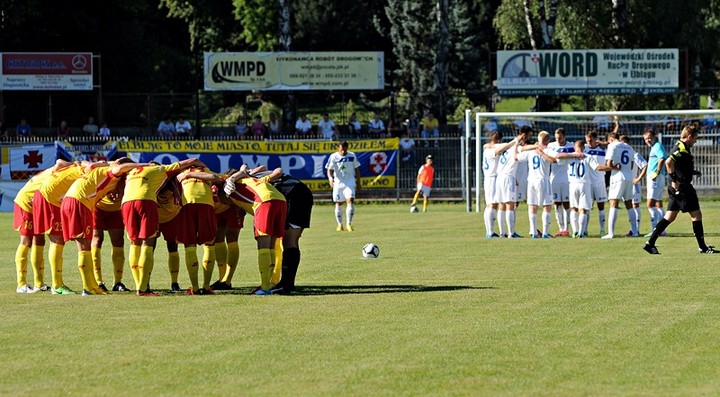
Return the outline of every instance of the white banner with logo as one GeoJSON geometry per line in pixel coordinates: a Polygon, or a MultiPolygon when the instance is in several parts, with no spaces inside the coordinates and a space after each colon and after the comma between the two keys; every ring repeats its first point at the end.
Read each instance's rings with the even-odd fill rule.
{"type": "Polygon", "coordinates": [[[497,51],[497,87],[500,95],[572,95],[633,94],[666,94],[677,93],[679,88],[679,49],[624,49],[602,50],[588,49],[590,50],[547,50],[497,51]]]}
{"type": "Polygon", "coordinates": [[[57,159],[57,152],[56,143],[41,145],[28,145],[20,147],[9,148],[10,166],[10,172],[16,172],[39,171],[53,166],[57,159]]]}

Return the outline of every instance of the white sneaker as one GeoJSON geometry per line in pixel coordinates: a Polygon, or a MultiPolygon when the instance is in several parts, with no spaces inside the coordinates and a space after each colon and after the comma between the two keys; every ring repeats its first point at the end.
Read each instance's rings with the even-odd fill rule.
{"type": "Polygon", "coordinates": [[[606,234],[601,237],[601,239],[613,239],[614,237],[614,235],[612,234],[606,234]]]}
{"type": "Polygon", "coordinates": [[[19,287],[16,290],[17,293],[24,294],[29,294],[37,292],[34,288],[29,285],[26,284],[26,285],[19,287]]]}

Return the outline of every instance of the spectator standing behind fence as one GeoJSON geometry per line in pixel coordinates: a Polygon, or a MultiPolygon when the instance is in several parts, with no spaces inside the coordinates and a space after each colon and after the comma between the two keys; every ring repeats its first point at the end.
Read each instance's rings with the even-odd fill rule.
{"type": "MultiPolygon", "coordinates": [[[[425,139],[429,138],[431,136],[435,138],[439,138],[439,121],[435,118],[433,113],[429,112],[426,117],[422,121],[422,126],[421,137],[425,139]]],[[[434,142],[434,146],[437,147],[440,145],[437,139],[434,142]]],[[[426,139],[424,142],[424,146],[428,147],[428,142],[426,139]]]]}
{"type": "Polygon", "coordinates": [[[163,138],[168,138],[172,137],[175,133],[175,127],[171,120],[170,116],[166,116],[159,124],[157,128],[158,135],[163,138]]]}
{"type": "Polygon", "coordinates": [[[235,132],[237,137],[243,137],[245,138],[249,137],[250,133],[245,117],[239,116],[236,122],[235,128],[235,132]]]}
{"type": "Polygon", "coordinates": [[[107,123],[103,122],[101,127],[98,133],[98,136],[104,138],[109,138],[110,134],[110,130],[108,127],[107,123]]]}
{"type": "Polygon", "coordinates": [[[419,137],[420,125],[419,121],[417,120],[417,116],[413,113],[409,115],[409,117],[407,121],[407,129],[408,133],[411,138],[415,138],[419,137]]]}
{"type": "Polygon", "coordinates": [[[353,112],[350,117],[349,121],[348,122],[348,129],[351,136],[356,137],[360,137],[362,134],[362,126],[360,122],[357,118],[357,114],[353,112]]]}
{"type": "Polygon", "coordinates": [[[70,130],[66,121],[62,120],[60,124],[56,130],[56,133],[57,139],[64,139],[68,138],[70,131],[70,130]]]}
{"type": "Polygon", "coordinates": [[[19,137],[32,137],[32,128],[27,122],[25,118],[24,117],[16,127],[16,136],[19,137]]]}
{"type": "Polygon", "coordinates": [[[306,114],[302,114],[296,122],[295,127],[295,135],[298,137],[307,137],[312,129],[312,125],[310,120],[308,119],[306,114]]]}
{"type": "Polygon", "coordinates": [[[386,133],[385,125],[376,112],[368,124],[368,132],[371,138],[375,139],[378,138],[384,138],[386,133]]]}
{"type": "Polygon", "coordinates": [[[413,165],[415,165],[413,160],[415,147],[415,143],[414,139],[410,138],[408,133],[409,132],[405,131],[402,136],[399,142],[399,146],[402,152],[402,161],[408,162],[413,165]]]}
{"type": "Polygon", "coordinates": [[[178,136],[191,136],[192,134],[192,127],[190,123],[181,116],[180,116],[175,124],[175,131],[178,136]]]}
{"type": "Polygon", "coordinates": [[[257,139],[262,139],[267,138],[267,132],[266,127],[263,123],[260,115],[256,115],[250,129],[253,137],[257,139]]]}
{"type": "Polygon", "coordinates": [[[396,116],[390,123],[388,127],[389,135],[392,138],[400,138],[405,134],[406,130],[406,126],[404,125],[400,116],[396,116]]]}
{"type": "Polygon", "coordinates": [[[281,135],[281,131],[280,122],[278,118],[277,117],[276,113],[272,112],[269,117],[270,117],[267,127],[267,130],[270,136],[273,137],[281,135]]]}
{"type": "Polygon", "coordinates": [[[328,113],[324,113],[321,120],[319,121],[317,126],[318,128],[318,137],[327,140],[333,140],[337,138],[337,134],[338,132],[335,124],[333,120],[329,118],[328,113]]]}
{"type": "Polygon", "coordinates": [[[83,133],[89,136],[96,136],[99,130],[99,128],[95,121],[94,117],[88,117],[88,123],[84,125],[82,129],[83,133]]]}

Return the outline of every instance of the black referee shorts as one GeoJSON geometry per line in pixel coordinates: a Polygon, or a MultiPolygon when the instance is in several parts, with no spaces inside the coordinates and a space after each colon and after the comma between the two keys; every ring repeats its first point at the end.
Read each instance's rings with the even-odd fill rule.
{"type": "Polygon", "coordinates": [[[671,184],[668,188],[668,202],[667,211],[680,211],[684,213],[696,211],[700,209],[698,197],[696,191],[692,185],[686,184],[688,185],[682,185],[681,188],[676,191],[671,184]]]}
{"type": "Polygon", "coordinates": [[[293,226],[305,229],[310,227],[310,223],[313,204],[313,193],[305,184],[299,183],[293,187],[291,191],[286,195],[287,207],[288,207],[286,219],[286,229],[292,228],[293,226]]]}

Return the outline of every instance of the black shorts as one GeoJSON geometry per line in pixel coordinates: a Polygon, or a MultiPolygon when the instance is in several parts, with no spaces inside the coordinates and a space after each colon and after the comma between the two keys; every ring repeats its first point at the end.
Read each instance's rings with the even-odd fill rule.
{"type": "Polygon", "coordinates": [[[698,196],[693,186],[688,184],[683,186],[677,191],[670,185],[668,188],[668,202],[667,211],[680,211],[684,213],[696,211],[700,209],[698,196]]]}
{"type": "Polygon", "coordinates": [[[310,223],[313,204],[313,193],[305,184],[299,183],[292,188],[286,195],[287,207],[288,207],[286,219],[286,229],[292,228],[292,226],[305,229],[310,227],[310,223]]]}

